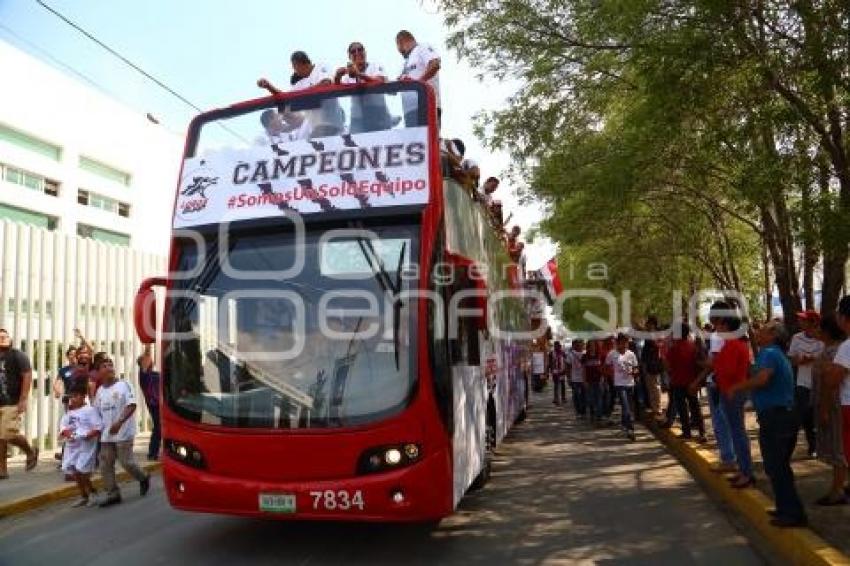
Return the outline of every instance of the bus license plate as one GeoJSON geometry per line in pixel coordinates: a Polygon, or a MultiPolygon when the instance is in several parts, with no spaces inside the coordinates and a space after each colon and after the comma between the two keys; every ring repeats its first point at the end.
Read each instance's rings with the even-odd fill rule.
{"type": "Polygon", "coordinates": [[[271,513],[283,513],[290,514],[296,512],[296,496],[293,494],[267,494],[261,493],[259,496],[259,505],[260,511],[271,513]]]}

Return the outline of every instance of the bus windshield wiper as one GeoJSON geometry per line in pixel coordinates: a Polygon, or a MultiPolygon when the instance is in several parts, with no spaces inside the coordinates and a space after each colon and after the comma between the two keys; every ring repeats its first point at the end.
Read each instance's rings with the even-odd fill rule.
{"type": "Polygon", "coordinates": [[[393,333],[394,355],[396,369],[400,370],[399,361],[399,338],[400,316],[403,302],[400,296],[402,269],[406,247],[406,242],[403,242],[400,252],[396,271],[395,294],[393,305],[393,333]]]}
{"type": "Polygon", "coordinates": [[[386,270],[380,258],[375,251],[371,241],[361,236],[356,238],[362,253],[372,271],[375,278],[384,293],[391,293],[393,300],[393,335],[394,357],[396,369],[400,369],[399,360],[399,344],[400,314],[403,303],[400,297],[402,269],[406,248],[406,242],[403,243],[399,255],[395,281],[393,282],[386,270]]]}

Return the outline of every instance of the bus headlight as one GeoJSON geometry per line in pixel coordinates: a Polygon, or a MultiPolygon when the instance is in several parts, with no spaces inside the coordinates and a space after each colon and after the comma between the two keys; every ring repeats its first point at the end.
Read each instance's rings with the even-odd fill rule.
{"type": "Polygon", "coordinates": [[[403,444],[375,447],[364,452],[359,458],[357,468],[357,474],[363,474],[374,473],[396,469],[409,465],[415,462],[419,459],[421,452],[419,445],[414,443],[404,443],[403,444]]]}
{"type": "Polygon", "coordinates": [[[401,462],[402,458],[402,452],[395,448],[391,448],[385,452],[384,457],[384,461],[390,466],[396,466],[401,462]]]}
{"type": "Polygon", "coordinates": [[[171,458],[181,463],[195,468],[202,469],[206,468],[205,460],[201,452],[195,447],[188,443],[166,439],[164,442],[165,451],[171,458]]]}

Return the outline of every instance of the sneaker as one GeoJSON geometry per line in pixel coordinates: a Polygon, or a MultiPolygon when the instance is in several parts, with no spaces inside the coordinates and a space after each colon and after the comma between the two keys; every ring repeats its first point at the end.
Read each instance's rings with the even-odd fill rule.
{"type": "Polygon", "coordinates": [[[793,528],[806,527],[808,523],[807,519],[804,517],[796,519],[793,519],[780,516],[776,516],[769,522],[772,526],[780,528],[793,528]]]}
{"type": "Polygon", "coordinates": [[[122,500],[120,494],[111,494],[113,495],[108,495],[102,500],[98,503],[98,507],[105,507],[120,503],[122,500]]]}
{"type": "Polygon", "coordinates": [[[86,507],[90,507],[89,508],[98,506],[99,504],[96,494],[92,494],[87,503],[86,507]]]}
{"type": "Polygon", "coordinates": [[[817,459],[817,451],[815,450],[810,450],[809,452],[808,450],[808,455],[809,459],[817,459]]]}
{"type": "Polygon", "coordinates": [[[724,462],[719,463],[711,464],[710,469],[711,471],[717,473],[725,473],[736,472],[738,471],[737,467],[734,463],[724,462]]]}
{"type": "Polygon", "coordinates": [[[755,477],[748,477],[741,475],[736,478],[730,481],[730,487],[737,489],[743,489],[755,486],[756,482],[755,477]]]}
{"type": "Polygon", "coordinates": [[[150,488],[150,476],[148,476],[139,482],[140,486],[140,496],[144,497],[148,492],[150,488]]]}
{"type": "Polygon", "coordinates": [[[635,432],[630,430],[627,433],[628,438],[632,441],[636,441],[636,437],[635,432]]]}
{"type": "Polygon", "coordinates": [[[90,502],[88,498],[81,498],[73,504],[72,503],[71,508],[77,508],[89,506],[90,502]]]}
{"type": "Polygon", "coordinates": [[[25,467],[26,471],[31,471],[37,466],[38,462],[39,452],[39,448],[34,448],[31,453],[26,459],[26,465],[25,467]]]}
{"type": "Polygon", "coordinates": [[[815,503],[820,506],[833,506],[844,505],[848,504],[848,500],[846,496],[843,495],[835,498],[828,494],[824,496],[817,499],[815,503]]]}

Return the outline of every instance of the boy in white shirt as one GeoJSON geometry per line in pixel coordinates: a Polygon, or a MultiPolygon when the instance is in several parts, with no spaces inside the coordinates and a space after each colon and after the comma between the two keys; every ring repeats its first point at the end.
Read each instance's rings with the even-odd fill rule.
{"type": "Polygon", "coordinates": [[[69,393],[68,404],[68,410],[63,416],[59,424],[60,437],[65,440],[62,461],[62,470],[67,474],[73,475],[81,494],[81,499],[72,506],[74,507],[91,506],[95,504],[96,492],[91,482],[91,475],[96,466],[98,438],[103,427],[102,421],[96,409],[86,403],[88,389],[85,383],[78,383],[73,386],[69,393]]]}
{"type": "Polygon", "coordinates": [[[100,469],[103,479],[106,496],[99,506],[103,507],[121,502],[121,495],[115,479],[115,463],[117,459],[125,470],[140,483],[140,495],[146,495],[150,486],[150,478],[135,462],[133,456],[133,447],[136,430],[135,412],[136,408],[136,399],[132,386],[126,381],[117,381],[112,360],[105,358],[99,361],[95,370],[101,383],[95,396],[94,405],[98,411],[103,422],[100,455],[100,469]]]}
{"type": "Polygon", "coordinates": [[[627,335],[619,334],[616,341],[616,348],[608,353],[605,364],[608,375],[613,375],[614,388],[621,405],[621,426],[630,440],[635,440],[634,426],[631,411],[634,397],[635,377],[638,373],[639,367],[637,357],[628,347],[629,340],[627,335]]]}

